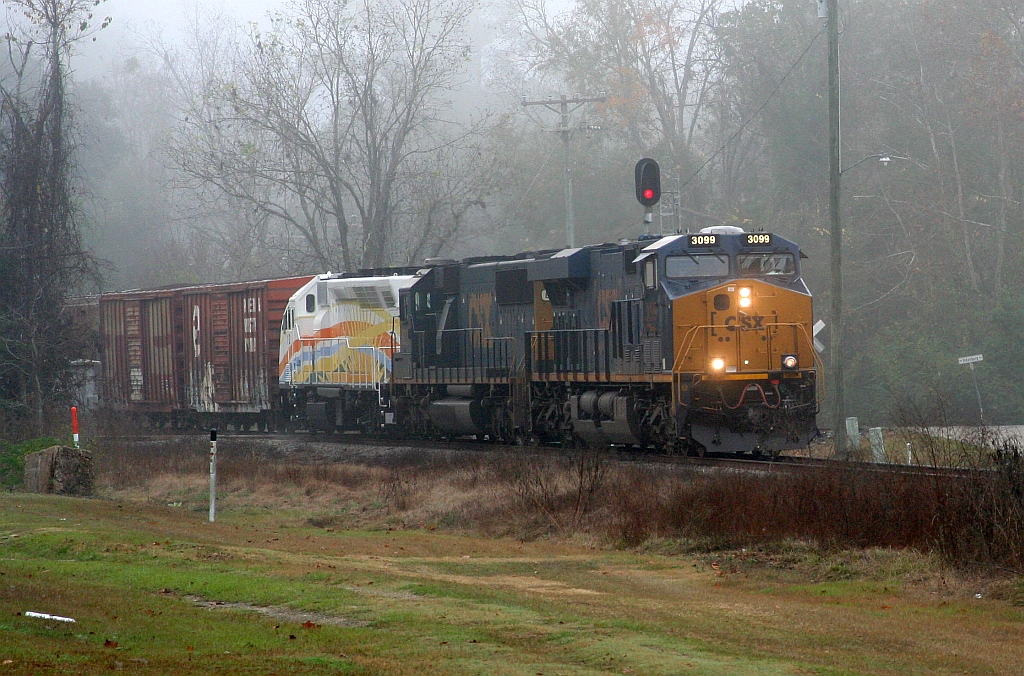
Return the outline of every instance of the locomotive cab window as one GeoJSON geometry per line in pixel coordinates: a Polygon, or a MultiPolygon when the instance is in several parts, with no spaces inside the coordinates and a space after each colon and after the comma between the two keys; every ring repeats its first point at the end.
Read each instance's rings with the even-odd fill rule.
{"type": "Polygon", "coordinates": [[[316,310],[316,296],[313,294],[308,294],[305,298],[305,309],[306,313],[314,313],[316,310]]]}
{"type": "Polygon", "coordinates": [[[738,274],[745,277],[768,276],[791,276],[796,274],[796,260],[792,253],[759,253],[757,254],[742,254],[737,256],[738,274]]]}
{"type": "Polygon", "coordinates": [[[729,274],[729,262],[727,257],[723,255],[703,254],[701,255],[677,256],[669,256],[666,260],[666,276],[670,278],[723,277],[729,274]]]}

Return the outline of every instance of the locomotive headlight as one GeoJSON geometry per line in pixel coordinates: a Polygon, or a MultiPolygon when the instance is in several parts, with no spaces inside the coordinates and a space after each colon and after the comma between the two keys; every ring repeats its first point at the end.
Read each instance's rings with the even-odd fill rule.
{"type": "Polygon", "coordinates": [[[739,289],[739,294],[741,298],[749,298],[751,295],[751,289],[749,288],[744,287],[739,289]]]}
{"type": "Polygon", "coordinates": [[[797,370],[799,363],[796,355],[788,354],[790,355],[783,355],[781,363],[784,370],[797,370]]]}
{"type": "Polygon", "coordinates": [[[723,370],[725,363],[722,358],[714,358],[711,362],[712,369],[717,370],[723,370]]]}
{"type": "Polygon", "coordinates": [[[741,297],[738,302],[740,307],[745,308],[749,308],[752,302],[751,298],[747,297],[741,297]]]}

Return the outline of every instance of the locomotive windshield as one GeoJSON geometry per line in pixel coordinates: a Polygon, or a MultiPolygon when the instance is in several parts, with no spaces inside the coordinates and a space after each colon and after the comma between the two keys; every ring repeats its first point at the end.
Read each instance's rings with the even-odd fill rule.
{"type": "Polygon", "coordinates": [[[764,276],[793,276],[796,272],[796,263],[794,255],[790,253],[759,253],[757,254],[741,254],[737,256],[738,274],[745,277],[764,276]]]}
{"type": "Polygon", "coordinates": [[[728,257],[724,255],[706,254],[699,255],[673,256],[666,257],[666,277],[673,278],[718,277],[728,276],[729,271],[728,257]]]}

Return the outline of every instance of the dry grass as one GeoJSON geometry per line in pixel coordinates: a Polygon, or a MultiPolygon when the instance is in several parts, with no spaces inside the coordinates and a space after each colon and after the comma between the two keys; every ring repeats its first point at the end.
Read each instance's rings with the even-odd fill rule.
{"type": "MultiPolygon", "coordinates": [[[[551,536],[636,548],[660,541],[678,541],[693,550],[711,551],[770,546],[787,541],[810,542],[823,551],[876,548],[917,550],[962,568],[983,565],[1018,572],[1024,570],[1024,464],[1015,449],[1003,447],[991,454],[993,470],[966,477],[870,470],[843,465],[803,472],[697,474],[677,469],[612,462],[608,456],[582,451],[569,453],[508,451],[427,453],[419,450],[394,451],[361,462],[284,458],[272,448],[257,441],[222,441],[220,446],[218,500],[223,509],[290,508],[307,512],[312,526],[439,527],[454,531],[527,540],[551,536]]],[[[157,442],[119,442],[95,454],[100,492],[200,510],[206,507],[208,484],[206,442],[200,438],[180,438],[157,442]]]]}

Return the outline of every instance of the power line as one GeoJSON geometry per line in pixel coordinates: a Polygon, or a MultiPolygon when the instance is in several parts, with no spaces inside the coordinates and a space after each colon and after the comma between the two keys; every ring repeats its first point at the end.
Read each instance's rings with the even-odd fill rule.
{"type": "Polygon", "coordinates": [[[571,99],[565,94],[561,95],[557,102],[553,99],[534,101],[528,101],[524,94],[520,104],[525,107],[534,106],[542,106],[560,114],[560,125],[552,131],[559,133],[563,142],[564,156],[564,184],[566,216],[566,245],[571,248],[575,247],[574,203],[572,185],[572,161],[570,149],[572,130],[569,125],[571,114],[587,103],[600,103],[606,100],[605,96],[581,98],[577,92],[571,99]]]}
{"type": "Polygon", "coordinates": [[[705,160],[687,180],[680,185],[680,191],[695,179],[700,172],[713,160],[724,151],[735,138],[755,119],[774,97],[784,83],[814,45],[816,41],[825,31],[824,29],[814,36],[808,45],[779,81],[766,99],[714,153],[705,160]]]}
{"type": "Polygon", "coordinates": [[[512,218],[517,215],[520,208],[527,197],[546,166],[557,146],[552,145],[549,150],[547,155],[530,184],[527,188],[516,207],[511,211],[507,221],[511,222],[512,218]]]}

